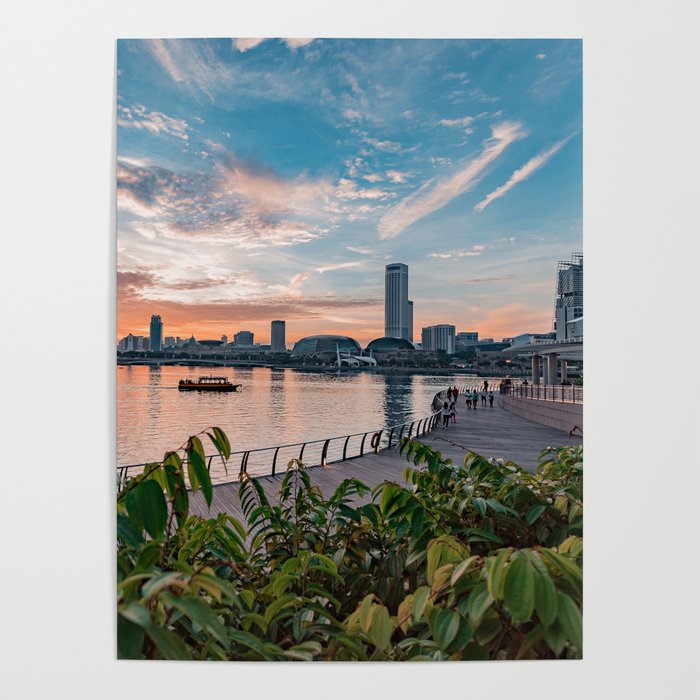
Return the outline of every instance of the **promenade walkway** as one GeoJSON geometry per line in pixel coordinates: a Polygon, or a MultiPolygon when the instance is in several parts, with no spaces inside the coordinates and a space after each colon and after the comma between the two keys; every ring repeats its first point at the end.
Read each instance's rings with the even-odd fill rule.
{"type": "MultiPolygon", "coordinates": [[[[467,410],[464,399],[459,396],[457,424],[450,424],[449,429],[437,428],[420,440],[439,450],[444,457],[460,464],[469,450],[485,456],[510,460],[531,472],[535,471],[539,454],[547,446],[577,445],[581,443],[581,437],[568,437],[565,433],[535,423],[500,408],[496,397],[493,408],[480,406],[475,410],[467,410]]],[[[357,478],[372,488],[386,480],[402,483],[402,472],[409,463],[395,448],[346,461],[309,469],[313,483],[319,486],[325,497],[330,496],[336,487],[346,478],[357,478]]],[[[207,507],[201,492],[191,495],[190,510],[204,517],[212,517],[224,511],[244,521],[240,508],[239,483],[234,483],[214,486],[211,510],[207,507]]],[[[258,478],[270,500],[276,498],[283,475],[258,478]]]]}

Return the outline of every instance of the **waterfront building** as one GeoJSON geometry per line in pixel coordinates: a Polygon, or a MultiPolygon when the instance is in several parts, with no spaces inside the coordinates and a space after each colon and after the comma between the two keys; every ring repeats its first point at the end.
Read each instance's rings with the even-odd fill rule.
{"type": "Polygon", "coordinates": [[[224,334],[224,335],[221,336],[221,342],[224,346],[228,344],[228,336],[224,334]]]}
{"type": "Polygon", "coordinates": [[[285,337],[286,329],[286,322],[283,320],[272,320],[271,325],[271,351],[275,353],[281,353],[286,352],[286,341],[285,337]]]}
{"type": "Polygon", "coordinates": [[[572,259],[568,261],[559,261],[557,265],[556,290],[554,314],[554,330],[556,334],[556,340],[565,340],[576,336],[577,330],[576,321],[581,320],[580,336],[582,333],[583,299],[583,253],[572,253],[572,259]]]}
{"type": "Polygon", "coordinates": [[[120,341],[118,349],[123,352],[136,351],[144,351],[144,336],[136,336],[130,333],[120,341]]]}
{"type": "Polygon", "coordinates": [[[365,351],[372,354],[381,353],[391,353],[399,351],[416,351],[413,343],[406,339],[391,337],[383,337],[372,340],[367,346],[365,351]]]}
{"type": "Polygon", "coordinates": [[[455,338],[457,342],[467,346],[477,343],[479,340],[478,336],[478,332],[457,332],[455,338]]]}
{"type": "Polygon", "coordinates": [[[422,329],[422,348],[426,351],[444,351],[448,354],[454,354],[455,350],[455,326],[448,324],[439,324],[432,326],[426,327],[422,329]]]}
{"type": "Polygon", "coordinates": [[[252,347],[254,344],[254,333],[250,331],[246,330],[242,330],[234,334],[233,345],[237,347],[252,347]]]}
{"type": "Polygon", "coordinates": [[[413,330],[413,304],[408,298],[408,266],[401,263],[393,263],[385,266],[385,336],[401,338],[412,340],[413,330]]]}
{"type": "Polygon", "coordinates": [[[292,351],[292,355],[318,355],[322,353],[331,353],[335,354],[337,350],[343,353],[351,353],[353,354],[361,352],[361,346],[356,340],[347,336],[331,335],[315,335],[302,338],[295,343],[292,351]]]}
{"type": "Polygon", "coordinates": [[[150,322],[150,332],[149,349],[152,351],[158,351],[162,350],[163,326],[160,315],[152,315],[150,322]]]}
{"type": "Polygon", "coordinates": [[[175,347],[176,343],[174,337],[169,336],[164,338],[164,347],[168,348],[171,347],[175,347]]]}

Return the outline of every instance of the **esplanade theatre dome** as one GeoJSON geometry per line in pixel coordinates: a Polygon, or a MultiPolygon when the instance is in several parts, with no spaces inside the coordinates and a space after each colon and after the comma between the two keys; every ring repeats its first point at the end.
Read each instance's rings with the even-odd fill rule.
{"type": "Polygon", "coordinates": [[[392,352],[400,350],[413,350],[415,349],[412,343],[408,340],[404,338],[390,337],[382,337],[373,340],[369,343],[366,349],[367,351],[380,352],[392,352]]]}
{"type": "Polygon", "coordinates": [[[311,355],[321,353],[335,353],[337,348],[340,352],[359,353],[361,350],[360,344],[352,338],[347,336],[331,335],[315,335],[303,338],[296,342],[292,351],[292,355],[311,355]]]}

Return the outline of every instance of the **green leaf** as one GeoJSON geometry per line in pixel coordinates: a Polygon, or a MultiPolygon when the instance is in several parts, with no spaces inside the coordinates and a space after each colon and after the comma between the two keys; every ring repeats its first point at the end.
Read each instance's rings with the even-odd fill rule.
{"type": "Polygon", "coordinates": [[[384,606],[377,605],[371,620],[369,635],[378,650],[384,650],[390,642],[393,630],[391,623],[388,609],[384,606]]]}
{"type": "Polygon", "coordinates": [[[472,590],[468,600],[468,613],[471,623],[474,628],[478,627],[482,617],[492,604],[494,600],[489,591],[486,583],[481,583],[472,590]]]}
{"type": "Polygon", "coordinates": [[[454,586],[457,581],[465,574],[474,569],[482,557],[474,555],[465,559],[465,560],[455,568],[451,578],[451,585],[454,586]]]}
{"type": "Polygon", "coordinates": [[[121,615],[117,616],[117,657],[120,659],[143,659],[143,644],[145,633],[144,629],[121,615]]]}
{"type": "Polygon", "coordinates": [[[125,544],[132,547],[138,547],[144,543],[144,539],[140,531],[127,516],[120,514],[117,517],[117,536],[125,544]]]}
{"type": "Polygon", "coordinates": [[[429,616],[429,625],[431,632],[433,638],[441,650],[446,650],[450,643],[455,638],[460,626],[460,615],[455,611],[447,608],[439,607],[434,607],[429,616]]]}
{"type": "Polygon", "coordinates": [[[220,643],[224,646],[228,648],[229,642],[226,630],[211,607],[200,598],[192,596],[179,596],[166,592],[161,596],[161,600],[168,605],[173,607],[185,615],[193,622],[200,626],[204,630],[210,634],[220,643]]]}
{"type": "Polygon", "coordinates": [[[532,616],[535,603],[535,582],[534,569],[526,558],[517,558],[510,563],[506,569],[504,588],[504,601],[512,616],[513,620],[517,623],[527,622],[532,616]]]}
{"type": "Polygon", "coordinates": [[[424,611],[428,602],[431,591],[430,587],[426,586],[421,586],[413,593],[413,617],[414,623],[418,623],[421,619],[424,611]]]}
{"type": "Polygon", "coordinates": [[[207,432],[207,434],[219,453],[227,460],[230,458],[231,449],[229,441],[225,433],[219,427],[213,427],[212,430],[213,434],[207,432]]]}
{"type": "Polygon", "coordinates": [[[535,578],[535,609],[539,619],[546,628],[553,623],[557,616],[557,596],[555,587],[551,579],[548,574],[538,573],[535,578]]]}
{"type": "Polygon", "coordinates": [[[525,517],[526,522],[531,525],[535,522],[546,509],[546,505],[535,505],[529,509],[525,517]]]}
{"type": "Polygon", "coordinates": [[[489,591],[492,597],[496,600],[502,600],[505,581],[505,568],[506,562],[512,551],[512,547],[499,550],[494,558],[492,555],[487,562],[487,582],[489,591]]]}
{"type": "Polygon", "coordinates": [[[555,621],[552,625],[544,629],[544,638],[547,644],[556,655],[560,655],[566,643],[566,636],[559,621],[555,621]]]}
{"type": "Polygon", "coordinates": [[[146,632],[154,643],[165,660],[188,660],[192,658],[189,650],[181,638],[171,631],[154,625],[146,629],[146,632]]]}
{"type": "Polygon", "coordinates": [[[154,480],[147,480],[139,483],[128,495],[126,499],[129,516],[140,522],[150,535],[154,538],[158,537],[164,531],[167,521],[167,508],[164,494],[160,486],[154,480]]]}
{"type": "Polygon", "coordinates": [[[559,592],[557,597],[558,605],[558,620],[567,639],[576,649],[581,656],[582,654],[582,618],[580,609],[567,594],[559,592]]]}

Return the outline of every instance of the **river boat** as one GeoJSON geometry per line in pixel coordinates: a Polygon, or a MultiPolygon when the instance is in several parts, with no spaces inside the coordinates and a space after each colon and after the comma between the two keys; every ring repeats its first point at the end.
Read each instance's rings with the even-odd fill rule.
{"type": "Polygon", "coordinates": [[[180,379],[178,386],[179,391],[195,391],[218,392],[235,392],[242,384],[232,384],[227,377],[203,376],[205,377],[199,377],[196,381],[192,379],[180,379]]]}

